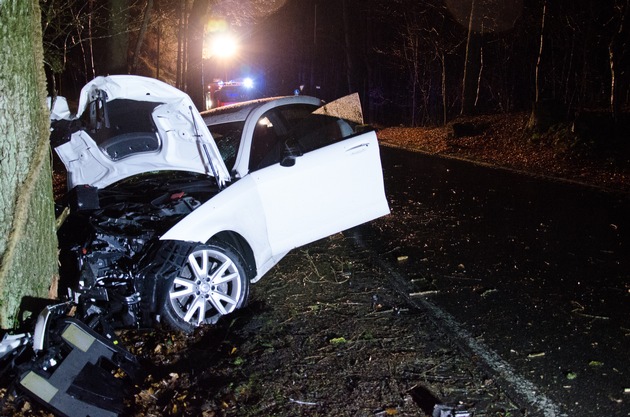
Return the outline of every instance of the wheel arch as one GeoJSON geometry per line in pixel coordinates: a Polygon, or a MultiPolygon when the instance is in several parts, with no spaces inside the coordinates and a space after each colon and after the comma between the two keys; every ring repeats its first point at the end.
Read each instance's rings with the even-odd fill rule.
{"type": "Polygon", "coordinates": [[[253,250],[245,238],[237,232],[231,231],[222,231],[212,236],[207,243],[213,242],[227,244],[233,248],[242,256],[245,263],[247,276],[251,280],[256,277],[257,274],[256,261],[253,250]]]}

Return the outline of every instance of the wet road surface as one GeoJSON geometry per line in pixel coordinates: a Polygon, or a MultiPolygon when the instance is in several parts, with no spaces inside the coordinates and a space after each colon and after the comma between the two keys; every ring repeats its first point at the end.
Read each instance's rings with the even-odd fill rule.
{"type": "MultiPolygon", "coordinates": [[[[453,319],[456,328],[445,326],[448,331],[461,331],[471,344],[481,343],[490,353],[488,361],[496,360],[494,372],[507,367],[514,371],[506,377],[511,384],[538,403],[529,410],[532,415],[603,416],[630,416],[630,196],[613,194],[578,185],[535,178],[505,171],[388,148],[381,148],[384,174],[392,215],[370,225],[377,230],[368,241],[396,273],[411,284],[410,296],[453,319]]],[[[472,348],[472,355],[484,356],[472,348]]]]}

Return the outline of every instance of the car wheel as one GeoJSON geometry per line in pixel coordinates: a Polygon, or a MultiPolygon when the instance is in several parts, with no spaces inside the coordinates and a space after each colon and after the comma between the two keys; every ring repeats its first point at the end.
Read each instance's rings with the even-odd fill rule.
{"type": "Polygon", "coordinates": [[[162,310],[163,317],[166,323],[173,328],[189,332],[204,324],[214,324],[223,315],[228,314],[245,304],[249,290],[249,282],[247,278],[241,256],[230,247],[211,244],[197,246],[189,255],[177,274],[168,281],[168,288],[162,310]]]}

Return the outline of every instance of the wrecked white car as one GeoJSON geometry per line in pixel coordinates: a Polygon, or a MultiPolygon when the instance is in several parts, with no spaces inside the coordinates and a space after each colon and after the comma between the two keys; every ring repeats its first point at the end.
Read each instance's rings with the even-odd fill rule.
{"type": "Polygon", "coordinates": [[[389,210],[384,191],[378,144],[375,132],[363,125],[358,98],[352,97],[326,105],[313,97],[295,96],[259,100],[199,113],[186,94],[157,80],[134,76],[98,77],[83,88],[76,118],[54,124],[53,147],[66,168],[69,193],[62,203],[72,209],[59,231],[62,281],[88,321],[91,315],[105,317],[116,326],[149,326],[158,321],[187,332],[200,325],[210,323],[244,305],[247,299],[250,283],[255,283],[292,249],[387,214],[389,210]]]}

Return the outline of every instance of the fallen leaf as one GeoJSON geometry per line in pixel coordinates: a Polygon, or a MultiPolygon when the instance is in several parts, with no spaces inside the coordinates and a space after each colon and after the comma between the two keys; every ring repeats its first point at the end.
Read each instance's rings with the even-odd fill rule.
{"type": "Polygon", "coordinates": [[[340,337],[338,338],[333,338],[329,340],[329,343],[333,345],[339,345],[347,343],[347,341],[344,337],[340,337]]]}

